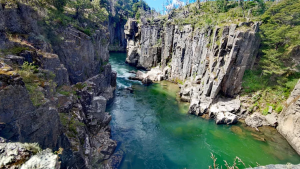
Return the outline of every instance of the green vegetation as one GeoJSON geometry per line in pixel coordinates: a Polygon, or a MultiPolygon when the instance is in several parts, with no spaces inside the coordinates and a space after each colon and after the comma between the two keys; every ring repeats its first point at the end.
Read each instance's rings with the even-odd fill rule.
{"type": "Polygon", "coordinates": [[[299,54],[293,52],[298,50],[300,42],[300,19],[299,21],[300,2],[296,0],[284,0],[278,3],[274,3],[261,17],[263,21],[261,28],[262,46],[259,55],[260,60],[257,66],[251,71],[246,71],[243,80],[243,95],[258,93],[261,97],[254,102],[263,114],[267,114],[267,105],[272,105],[277,113],[281,112],[284,106],[284,102],[289,96],[289,95],[298,81],[300,77],[298,64],[293,62],[293,58],[299,54]]]}
{"type": "Polygon", "coordinates": [[[300,2],[297,0],[284,0],[273,6],[262,16],[263,24],[261,27],[262,33],[263,42],[262,51],[263,56],[262,56],[260,64],[263,69],[263,73],[270,75],[276,80],[283,82],[291,75],[295,73],[298,69],[297,65],[292,65],[292,58],[295,57],[292,52],[293,49],[299,47],[300,43],[300,18],[299,20],[300,2]]]}
{"type": "Polygon", "coordinates": [[[246,70],[244,76],[242,85],[243,89],[242,91],[242,95],[253,95],[252,100],[253,107],[257,107],[260,111],[261,109],[262,114],[267,114],[268,110],[265,110],[269,107],[267,106],[272,106],[275,111],[275,112],[280,113],[283,108],[284,102],[289,96],[300,77],[298,73],[296,75],[288,77],[286,82],[278,84],[277,82],[272,80],[272,76],[270,75],[264,75],[262,70],[256,70],[254,71],[246,70]]]}
{"type": "Polygon", "coordinates": [[[77,90],[81,90],[87,86],[87,84],[85,83],[80,83],[80,82],[74,85],[74,86],[77,90]]]}
{"type": "Polygon", "coordinates": [[[75,138],[78,133],[77,131],[77,127],[84,127],[85,125],[85,124],[81,122],[77,119],[75,114],[73,115],[69,113],[70,114],[66,113],[59,113],[59,115],[61,123],[67,130],[68,131],[67,134],[69,137],[75,138]]]}
{"type": "Polygon", "coordinates": [[[175,83],[183,85],[184,83],[185,82],[179,79],[180,78],[175,78],[174,81],[175,83]]]}
{"type": "Polygon", "coordinates": [[[53,0],[53,2],[52,2],[55,7],[56,7],[58,11],[63,12],[64,10],[64,6],[66,5],[67,1],[68,0],[53,0]]]}
{"type": "Polygon", "coordinates": [[[48,73],[44,72],[40,72],[38,68],[34,65],[31,63],[25,62],[22,67],[22,69],[17,71],[18,73],[22,78],[29,93],[30,98],[34,106],[39,106],[45,103],[46,102],[44,93],[41,91],[43,90],[42,87],[44,87],[46,82],[48,83],[50,88],[52,89],[56,87],[56,85],[53,81],[53,80],[55,77],[55,75],[53,73],[49,72],[48,73]]]}
{"type": "Polygon", "coordinates": [[[0,50],[0,52],[1,52],[5,55],[11,54],[16,55],[17,55],[21,53],[26,50],[30,50],[30,49],[29,47],[21,46],[14,46],[16,47],[7,48],[9,49],[0,50]]]}
{"type": "Polygon", "coordinates": [[[184,25],[191,24],[195,28],[205,28],[212,27],[217,25],[221,27],[225,25],[229,25],[234,23],[236,24],[247,20],[246,17],[253,21],[260,20],[260,15],[262,15],[269,6],[269,2],[265,3],[261,0],[247,1],[243,1],[240,6],[237,1],[216,0],[218,1],[209,1],[201,4],[200,6],[196,3],[190,4],[188,9],[186,8],[177,9],[173,11],[175,16],[181,13],[187,9],[190,13],[187,17],[184,18],[182,17],[174,19],[174,24],[180,25],[184,25]]]}
{"type": "Polygon", "coordinates": [[[283,106],[282,105],[278,105],[275,110],[276,113],[280,113],[283,109],[283,106]]]}
{"type": "Polygon", "coordinates": [[[76,95],[76,87],[72,88],[71,86],[60,86],[62,87],[58,87],[57,90],[58,93],[63,95],[66,96],[71,96],[71,94],[76,95]]]}
{"type": "MultiPolygon", "coordinates": [[[[231,165],[225,160],[224,159],[225,167],[223,168],[232,169],[246,168],[246,166],[244,162],[238,157],[236,156],[233,161],[233,164],[231,165]]],[[[217,159],[215,155],[211,153],[211,158],[213,161],[213,165],[208,167],[210,168],[208,169],[219,169],[220,164],[217,163],[217,159]]],[[[221,167],[222,169],[222,166],[221,167]]]]}

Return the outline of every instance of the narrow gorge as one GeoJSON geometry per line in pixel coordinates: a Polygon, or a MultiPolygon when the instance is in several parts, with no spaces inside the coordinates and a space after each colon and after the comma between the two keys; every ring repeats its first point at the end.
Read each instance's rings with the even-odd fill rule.
{"type": "Polygon", "coordinates": [[[270,67],[275,66],[264,60],[267,50],[268,20],[273,17],[264,15],[270,13],[280,19],[276,13],[290,15],[288,24],[293,25],[285,35],[291,35],[291,29],[297,29],[299,24],[297,11],[299,3],[294,0],[284,0],[276,2],[245,1],[241,7],[240,2],[222,0],[202,2],[194,1],[183,6],[164,7],[164,13],[153,9],[143,0],[33,0],[1,0],[0,5],[0,168],[39,168],[56,169],[63,168],[86,169],[99,168],[103,169],[174,168],[228,168],[233,165],[238,168],[258,167],[275,168],[299,167],[300,159],[299,93],[300,85],[298,71],[299,50],[298,37],[292,37],[289,44],[276,44],[279,52],[288,47],[289,53],[284,55],[279,75],[274,76],[265,76],[263,61],[270,67]],[[290,86],[283,89],[260,87],[258,78],[264,80],[268,77],[274,86],[290,86]],[[281,94],[275,97],[271,90],[281,94]]]}

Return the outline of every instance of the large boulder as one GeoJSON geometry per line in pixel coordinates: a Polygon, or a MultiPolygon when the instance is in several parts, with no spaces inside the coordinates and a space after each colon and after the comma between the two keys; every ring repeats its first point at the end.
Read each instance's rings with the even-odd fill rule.
{"type": "Polygon", "coordinates": [[[249,126],[253,128],[255,128],[265,125],[269,125],[269,124],[266,119],[266,117],[261,114],[257,112],[254,113],[246,118],[245,121],[245,123],[249,126]]]}
{"type": "Polygon", "coordinates": [[[209,115],[210,117],[215,119],[216,124],[236,124],[238,121],[238,119],[236,115],[229,112],[211,112],[209,115]]]}
{"type": "Polygon", "coordinates": [[[240,108],[240,102],[239,97],[235,98],[223,98],[221,97],[216,100],[216,103],[212,104],[210,108],[210,112],[215,112],[213,113],[220,112],[227,112],[236,113],[240,108]]]}
{"type": "Polygon", "coordinates": [[[265,116],[267,122],[268,122],[270,126],[276,127],[278,124],[278,114],[274,113],[272,113],[265,116]]]}
{"type": "Polygon", "coordinates": [[[58,155],[52,153],[50,149],[45,149],[47,150],[44,150],[31,157],[31,158],[22,165],[20,169],[41,169],[39,168],[48,169],[59,169],[60,167],[60,163],[58,159],[59,159],[58,155]]]}
{"type": "Polygon", "coordinates": [[[143,84],[148,85],[152,84],[153,82],[158,81],[158,82],[162,80],[163,80],[163,74],[161,70],[160,72],[160,69],[156,67],[157,68],[153,68],[149,71],[148,71],[145,73],[141,71],[137,71],[134,77],[129,77],[130,80],[137,80],[142,82],[143,84]]]}

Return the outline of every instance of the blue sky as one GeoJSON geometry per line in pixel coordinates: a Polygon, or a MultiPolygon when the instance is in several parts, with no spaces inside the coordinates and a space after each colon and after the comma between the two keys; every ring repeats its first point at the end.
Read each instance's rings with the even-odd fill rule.
{"type": "Polygon", "coordinates": [[[163,0],[145,0],[150,7],[153,8],[155,8],[158,12],[158,10],[162,10],[162,6],[163,0]]]}
{"type": "MultiPolygon", "coordinates": [[[[166,0],[143,0],[146,1],[148,5],[152,8],[155,8],[157,12],[158,11],[162,11],[163,2],[166,2],[166,0]]],[[[195,0],[189,0],[190,3],[197,1],[195,0]]],[[[185,0],[180,0],[180,1],[185,3],[187,1],[185,0]]]]}

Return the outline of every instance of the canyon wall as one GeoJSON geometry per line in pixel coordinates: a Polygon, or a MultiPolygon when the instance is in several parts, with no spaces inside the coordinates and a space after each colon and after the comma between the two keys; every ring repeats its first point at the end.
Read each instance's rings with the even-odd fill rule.
{"type": "Polygon", "coordinates": [[[286,102],[286,108],[282,111],[278,117],[278,125],[277,130],[285,137],[292,147],[296,150],[299,155],[300,153],[300,122],[299,124],[300,118],[300,82],[299,80],[287,101],[286,102]]]}
{"type": "Polygon", "coordinates": [[[110,64],[108,63],[109,55],[108,47],[109,43],[109,31],[105,28],[95,30],[90,36],[70,25],[62,26],[53,21],[50,23],[55,29],[43,24],[47,12],[22,3],[16,3],[13,7],[0,6],[0,136],[10,142],[37,142],[43,149],[50,148],[54,151],[63,148],[60,158],[62,168],[110,168],[110,157],[113,153],[117,143],[110,139],[110,130],[109,123],[112,117],[105,112],[106,106],[113,98],[116,85],[116,73],[112,71],[110,64]]]}
{"type": "Polygon", "coordinates": [[[153,67],[159,66],[165,79],[181,84],[181,100],[190,102],[190,113],[198,115],[202,115],[206,113],[215,118],[217,123],[232,123],[236,122],[236,117],[233,113],[237,113],[240,108],[240,103],[237,97],[241,89],[242,78],[246,69],[250,69],[254,64],[260,43],[260,38],[257,34],[259,27],[259,23],[249,22],[243,22],[239,24],[231,24],[227,26],[206,27],[194,29],[191,25],[176,25],[166,22],[166,20],[155,18],[152,23],[143,21],[140,25],[134,19],[129,19],[125,27],[125,31],[127,42],[127,55],[126,62],[139,68],[149,70],[153,67]],[[225,104],[233,104],[229,107],[225,104]]]}
{"type": "MultiPolygon", "coordinates": [[[[264,116],[257,112],[250,115],[247,107],[241,103],[244,98],[240,98],[239,94],[242,88],[242,80],[246,69],[252,69],[260,46],[259,26],[259,22],[242,22],[238,24],[232,24],[225,26],[194,28],[190,25],[174,25],[164,19],[155,18],[152,22],[146,21],[139,23],[133,19],[129,19],[125,27],[125,31],[127,42],[127,55],[126,62],[141,69],[150,70],[147,73],[137,72],[136,77],[129,78],[135,80],[139,80],[146,84],[164,79],[178,83],[181,89],[180,93],[181,101],[190,102],[189,113],[201,116],[205,115],[215,119],[216,124],[235,124],[239,118],[245,119],[246,125],[256,128],[266,124],[275,127],[287,140],[294,149],[300,154],[299,116],[300,86],[299,81],[286,103],[285,109],[279,115],[274,112],[264,116]]],[[[294,49],[294,55],[297,56],[297,48],[294,49]]]]}

